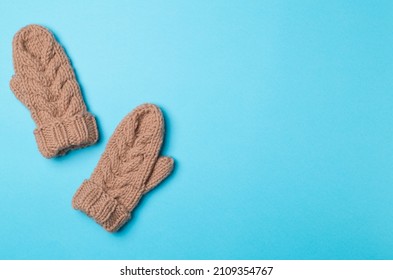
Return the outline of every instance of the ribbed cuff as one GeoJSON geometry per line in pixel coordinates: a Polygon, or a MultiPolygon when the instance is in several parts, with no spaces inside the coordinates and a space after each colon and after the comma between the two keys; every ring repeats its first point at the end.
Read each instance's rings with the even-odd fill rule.
{"type": "Polygon", "coordinates": [[[74,209],[83,211],[89,216],[93,218],[96,222],[105,228],[108,232],[115,232],[130,218],[130,214],[123,205],[106,193],[100,186],[89,180],[85,180],[74,196],[72,201],[72,205],[74,209]]]}
{"type": "Polygon", "coordinates": [[[38,127],[33,131],[40,151],[45,158],[50,158],[63,155],[70,150],[85,147],[95,143],[98,139],[98,133],[95,118],[89,112],[82,115],[77,115],[70,118],[43,126],[38,127]]]}

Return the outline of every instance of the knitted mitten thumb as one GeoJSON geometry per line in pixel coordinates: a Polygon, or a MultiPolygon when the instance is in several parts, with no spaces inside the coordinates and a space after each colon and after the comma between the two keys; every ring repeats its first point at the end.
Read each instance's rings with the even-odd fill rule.
{"type": "Polygon", "coordinates": [[[89,180],[85,180],[74,196],[72,203],[74,208],[83,211],[108,231],[115,232],[131,217],[130,213],[137,205],[142,196],[157,185],[171,173],[174,162],[172,158],[166,157],[158,157],[163,140],[164,128],[163,116],[159,108],[151,104],[143,104],[126,116],[118,126],[109,141],[106,148],[89,180]]]}
{"type": "Polygon", "coordinates": [[[13,58],[15,73],[10,82],[10,86],[15,95],[30,111],[31,115],[37,126],[34,133],[40,152],[47,158],[65,154],[68,150],[79,148],[90,145],[96,142],[98,138],[98,134],[95,119],[87,110],[85,105],[71,65],[65,53],[50,31],[39,25],[29,25],[17,32],[13,40],[13,58]]]}

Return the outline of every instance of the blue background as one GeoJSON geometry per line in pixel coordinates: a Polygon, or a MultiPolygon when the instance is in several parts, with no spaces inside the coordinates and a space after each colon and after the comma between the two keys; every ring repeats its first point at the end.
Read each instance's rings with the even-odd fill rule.
{"type": "Polygon", "coordinates": [[[0,215],[0,259],[393,259],[393,1],[276,1],[149,1],[39,1],[12,1],[0,2],[0,215]],[[20,28],[31,23],[41,24],[52,30],[72,60],[88,109],[97,116],[101,141],[95,146],[72,152],[61,158],[48,160],[39,155],[33,135],[34,124],[27,109],[13,96],[8,84],[13,73],[11,44],[13,36],[20,28]],[[174,156],[177,165],[173,175],[143,199],[130,222],[118,234],[109,234],[84,214],[71,208],[71,198],[84,179],[89,177],[116,126],[129,111],[146,101],[160,105],[166,118],[167,132],[163,154],[174,156]]]}

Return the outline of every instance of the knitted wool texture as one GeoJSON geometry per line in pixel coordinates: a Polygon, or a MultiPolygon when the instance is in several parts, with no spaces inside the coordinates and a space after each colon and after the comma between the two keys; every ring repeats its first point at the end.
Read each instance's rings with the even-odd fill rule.
{"type": "Polygon", "coordinates": [[[89,180],[85,180],[74,196],[72,202],[74,209],[81,210],[94,219],[109,232],[115,232],[131,217],[130,213],[137,205],[142,196],[157,185],[171,173],[174,163],[173,159],[168,157],[158,157],[163,140],[164,130],[163,116],[159,108],[151,104],[143,104],[126,116],[118,126],[109,141],[106,148],[89,180]]]}
{"type": "Polygon", "coordinates": [[[47,158],[63,155],[68,151],[90,145],[97,141],[98,135],[95,118],[88,112],[85,105],[71,65],[64,51],[49,30],[39,25],[29,25],[17,32],[13,40],[13,58],[15,73],[10,82],[10,86],[15,95],[30,111],[31,115],[37,126],[34,133],[40,152],[47,158]]]}

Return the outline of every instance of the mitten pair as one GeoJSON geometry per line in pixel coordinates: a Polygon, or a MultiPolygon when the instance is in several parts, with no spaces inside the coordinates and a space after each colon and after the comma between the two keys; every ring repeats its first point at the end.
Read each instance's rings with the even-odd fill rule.
{"type": "MultiPolygon", "coordinates": [[[[12,78],[10,84],[12,90],[18,99],[30,110],[31,115],[37,126],[34,132],[39,150],[44,157],[50,158],[62,155],[73,149],[84,147],[95,143],[99,137],[95,118],[87,110],[71,65],[64,51],[49,30],[37,25],[30,25],[21,29],[15,36],[13,42],[13,55],[15,74],[12,78]]],[[[108,231],[115,232],[130,219],[132,210],[136,207],[142,196],[157,185],[171,173],[174,162],[172,158],[159,156],[164,134],[164,122],[162,114],[158,107],[152,104],[143,104],[135,109],[122,120],[111,137],[90,179],[84,181],[75,194],[72,201],[73,207],[84,212],[91,217],[108,231]]]]}

